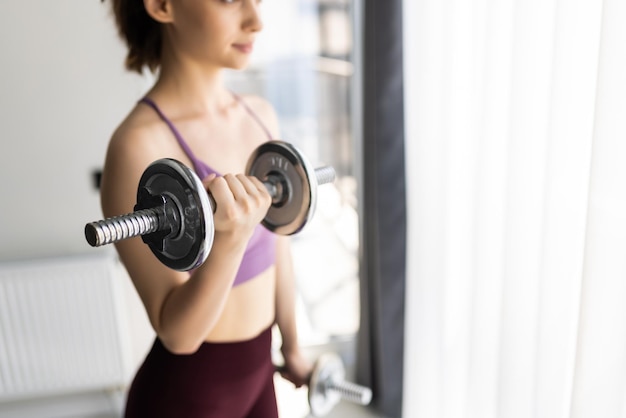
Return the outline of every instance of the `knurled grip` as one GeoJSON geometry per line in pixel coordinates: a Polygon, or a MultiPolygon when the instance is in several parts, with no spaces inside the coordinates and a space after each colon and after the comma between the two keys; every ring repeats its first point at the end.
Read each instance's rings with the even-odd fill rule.
{"type": "Polygon", "coordinates": [[[89,223],[85,225],[85,236],[88,243],[93,247],[97,247],[113,243],[130,238],[149,234],[158,230],[159,209],[154,209],[150,208],[123,215],[89,223]]]}

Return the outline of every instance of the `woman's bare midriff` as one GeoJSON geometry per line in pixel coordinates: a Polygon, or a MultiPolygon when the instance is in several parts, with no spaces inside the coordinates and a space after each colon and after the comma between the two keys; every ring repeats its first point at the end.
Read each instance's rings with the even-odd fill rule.
{"type": "Polygon", "coordinates": [[[257,276],[240,285],[233,287],[231,291],[222,314],[217,323],[205,340],[209,342],[232,342],[249,340],[257,336],[274,323],[275,317],[275,267],[272,266],[257,276]]]}

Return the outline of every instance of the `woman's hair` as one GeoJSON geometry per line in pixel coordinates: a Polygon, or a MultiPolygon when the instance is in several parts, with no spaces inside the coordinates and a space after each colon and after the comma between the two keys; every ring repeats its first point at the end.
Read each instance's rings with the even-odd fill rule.
{"type": "Polygon", "coordinates": [[[128,51],[125,61],[125,66],[128,70],[137,72],[141,74],[144,66],[148,67],[153,73],[159,68],[160,64],[162,45],[162,36],[160,24],[149,16],[146,11],[142,0],[111,0],[112,6],[112,10],[119,36],[126,43],[128,51]]]}

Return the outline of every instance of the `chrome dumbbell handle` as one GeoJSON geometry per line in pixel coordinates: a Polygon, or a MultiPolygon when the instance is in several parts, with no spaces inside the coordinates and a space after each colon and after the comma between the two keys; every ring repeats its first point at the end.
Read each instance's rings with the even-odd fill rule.
{"type": "MultiPolygon", "coordinates": [[[[127,214],[89,223],[85,226],[85,237],[89,244],[93,247],[103,246],[123,240],[148,234],[158,231],[159,221],[159,216],[163,216],[161,208],[141,210],[127,214]]],[[[283,186],[279,176],[274,176],[263,182],[273,200],[281,200],[283,193],[283,186]]],[[[335,170],[330,165],[314,169],[318,185],[332,183],[335,179],[335,170]]],[[[216,207],[212,196],[209,197],[214,211],[216,207]]]]}
{"type": "MultiPolygon", "coordinates": [[[[334,168],[330,166],[325,166],[321,167],[315,168],[314,173],[317,185],[321,185],[326,184],[334,182],[336,175],[334,168]]],[[[282,191],[280,187],[282,180],[280,176],[270,175],[267,180],[261,181],[267,189],[269,193],[272,198],[279,198],[282,191]]]]}
{"type": "MultiPolygon", "coordinates": [[[[268,178],[262,181],[270,196],[273,204],[280,204],[286,196],[284,196],[287,191],[287,198],[289,195],[286,188],[289,186],[284,183],[284,178],[277,175],[268,175],[268,178]]],[[[315,168],[314,173],[317,185],[322,185],[331,183],[335,181],[336,173],[333,167],[329,166],[324,166],[315,168]]],[[[213,197],[209,192],[209,197],[214,213],[217,207],[217,205],[213,197]]]]}
{"type": "Polygon", "coordinates": [[[92,247],[97,247],[113,243],[130,238],[149,234],[157,231],[159,224],[159,217],[160,207],[153,209],[146,209],[127,214],[89,223],[85,227],[85,238],[92,247]]]}
{"type": "Polygon", "coordinates": [[[367,405],[371,402],[372,396],[372,392],[370,388],[346,381],[329,381],[326,386],[326,390],[334,391],[340,395],[342,399],[361,405],[367,405]]]}
{"type": "Polygon", "coordinates": [[[318,185],[326,184],[334,182],[336,175],[334,168],[330,166],[322,166],[324,167],[319,167],[314,170],[318,185]]]}

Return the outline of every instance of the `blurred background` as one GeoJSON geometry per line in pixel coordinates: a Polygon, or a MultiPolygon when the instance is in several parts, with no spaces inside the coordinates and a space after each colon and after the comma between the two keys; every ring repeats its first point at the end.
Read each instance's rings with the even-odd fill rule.
{"type": "MultiPolygon", "coordinates": [[[[328,350],[340,354],[349,377],[374,389],[373,405],[361,407],[342,402],[329,415],[337,417],[511,418],[626,417],[626,25],[626,2],[619,0],[264,0],[264,28],[249,69],[227,74],[233,91],[263,95],[276,106],[281,122],[281,138],[298,146],[314,165],[333,165],[339,175],[334,185],[320,187],[316,215],[301,233],[293,237],[298,292],[297,316],[302,342],[312,359],[328,350]]],[[[154,337],[140,302],[112,248],[93,249],[84,242],[83,224],[101,218],[96,181],[111,132],[153,82],[152,75],[132,75],[123,70],[124,51],[105,2],[27,0],[5,4],[0,19],[0,120],[3,131],[0,200],[0,417],[119,417],[128,384],[154,337]]],[[[276,377],[281,417],[308,417],[307,393],[276,377]]]]}
{"type": "MultiPolygon", "coordinates": [[[[9,5],[0,23],[0,48],[4,64],[0,72],[0,107],[4,135],[1,148],[5,181],[1,187],[0,246],[0,417],[119,415],[126,386],[155,337],[136,294],[112,247],[93,249],[86,244],[83,234],[84,224],[101,218],[97,181],[109,136],[154,80],[153,74],[135,75],[124,71],[125,48],[117,36],[108,2],[65,0],[53,3],[30,0],[9,5]]],[[[262,95],[275,105],[281,124],[281,139],[297,145],[314,166],[332,165],[337,173],[336,183],[320,188],[315,216],[303,231],[293,238],[298,291],[297,312],[301,339],[313,359],[326,350],[340,353],[348,367],[354,367],[354,338],[359,325],[359,293],[358,264],[359,236],[354,125],[352,109],[354,24],[351,1],[316,1],[283,0],[264,3],[265,30],[257,45],[252,65],[245,71],[227,73],[227,81],[233,92],[262,95]]],[[[306,393],[277,378],[286,416],[307,416],[306,393]]]]}

